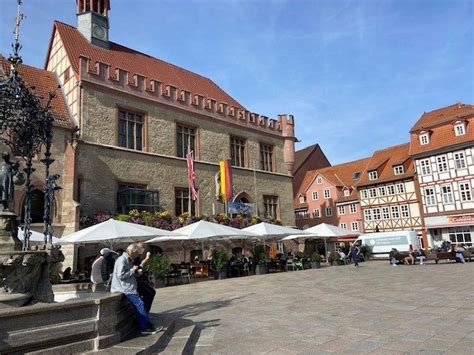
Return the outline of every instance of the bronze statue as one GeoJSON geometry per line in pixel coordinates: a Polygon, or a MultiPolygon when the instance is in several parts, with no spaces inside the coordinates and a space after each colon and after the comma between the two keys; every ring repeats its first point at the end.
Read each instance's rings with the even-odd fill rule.
{"type": "Polygon", "coordinates": [[[10,160],[10,155],[7,151],[2,153],[2,158],[4,161],[0,166],[0,210],[9,210],[9,204],[14,198],[14,185],[21,185],[25,182],[23,173],[19,171],[19,162],[17,161],[14,162],[10,160]]]}

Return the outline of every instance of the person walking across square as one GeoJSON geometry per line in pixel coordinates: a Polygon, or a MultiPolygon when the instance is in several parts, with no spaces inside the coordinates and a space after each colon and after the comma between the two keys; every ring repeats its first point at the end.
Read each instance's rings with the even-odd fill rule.
{"type": "Polygon", "coordinates": [[[359,265],[358,260],[359,262],[359,256],[360,250],[355,243],[351,243],[350,245],[350,249],[349,254],[355,267],[358,267],[359,265]]]}

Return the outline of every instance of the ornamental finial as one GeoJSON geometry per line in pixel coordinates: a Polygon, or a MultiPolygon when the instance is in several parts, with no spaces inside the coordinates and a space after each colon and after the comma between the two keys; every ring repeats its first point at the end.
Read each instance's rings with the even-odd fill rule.
{"type": "Polygon", "coordinates": [[[21,51],[22,46],[19,41],[20,27],[21,22],[25,17],[21,10],[22,0],[17,0],[17,14],[15,20],[15,25],[13,33],[14,35],[14,41],[12,44],[13,54],[9,57],[8,61],[10,62],[11,66],[11,71],[13,75],[17,75],[18,71],[17,70],[18,65],[22,63],[22,59],[19,53],[20,49],[21,51]]]}

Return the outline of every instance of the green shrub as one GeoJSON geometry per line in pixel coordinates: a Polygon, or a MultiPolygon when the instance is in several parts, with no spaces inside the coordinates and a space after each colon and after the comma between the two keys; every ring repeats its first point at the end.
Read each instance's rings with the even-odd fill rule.
{"type": "Polygon", "coordinates": [[[330,263],[335,262],[340,260],[340,256],[337,252],[333,251],[331,251],[329,255],[328,260],[330,263]]]}
{"type": "Polygon", "coordinates": [[[296,251],[295,257],[299,259],[303,259],[305,256],[305,254],[303,252],[299,251],[297,253],[296,251]]]}
{"type": "Polygon", "coordinates": [[[227,263],[229,259],[229,255],[225,249],[220,248],[216,248],[212,250],[212,262],[213,266],[216,271],[222,271],[227,263]]]}
{"type": "Polygon", "coordinates": [[[259,244],[260,245],[256,245],[254,249],[254,261],[256,265],[261,265],[265,264],[266,260],[265,246],[264,248],[264,246],[259,244]]]}
{"type": "Polygon", "coordinates": [[[159,255],[154,255],[150,260],[146,267],[149,272],[153,274],[156,278],[162,278],[167,274],[169,267],[169,262],[166,256],[158,254],[159,255]]]}
{"type": "Polygon", "coordinates": [[[119,214],[115,216],[115,219],[119,221],[129,222],[130,218],[131,217],[127,214],[119,214]]]}
{"type": "Polygon", "coordinates": [[[320,254],[318,252],[314,252],[311,256],[310,258],[311,262],[321,262],[322,258],[320,254]]]}

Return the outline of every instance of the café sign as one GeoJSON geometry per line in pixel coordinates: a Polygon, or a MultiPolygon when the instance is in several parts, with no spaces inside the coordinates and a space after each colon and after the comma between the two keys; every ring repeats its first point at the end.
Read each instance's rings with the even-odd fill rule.
{"type": "Polygon", "coordinates": [[[468,214],[466,215],[461,215],[449,216],[448,219],[448,223],[451,224],[463,224],[474,223],[474,214],[468,214]]]}

